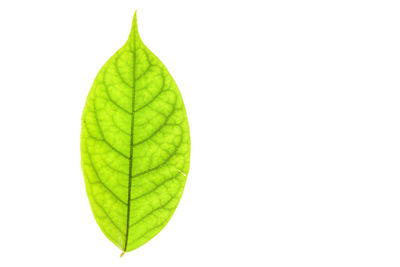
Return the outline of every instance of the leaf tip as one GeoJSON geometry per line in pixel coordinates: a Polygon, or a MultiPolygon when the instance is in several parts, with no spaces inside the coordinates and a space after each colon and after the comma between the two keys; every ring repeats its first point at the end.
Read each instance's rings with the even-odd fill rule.
{"type": "Polygon", "coordinates": [[[136,9],[133,17],[132,26],[132,33],[136,32],[136,34],[138,30],[137,23],[137,11],[136,9]]]}
{"type": "Polygon", "coordinates": [[[131,40],[131,42],[136,39],[140,40],[140,37],[138,32],[137,17],[137,11],[136,9],[133,17],[133,18],[131,30],[129,37],[129,40],[131,40]]]}

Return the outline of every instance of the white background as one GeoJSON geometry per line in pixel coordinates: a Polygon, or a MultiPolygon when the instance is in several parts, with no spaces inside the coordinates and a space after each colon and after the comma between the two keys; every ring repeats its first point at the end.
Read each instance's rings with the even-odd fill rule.
{"type": "Polygon", "coordinates": [[[363,266],[400,266],[400,9],[398,1],[180,1],[37,1],[1,1],[0,9],[0,266],[265,266],[363,266]],[[80,165],[80,116],[90,87],[101,66],[127,40],[134,10],[138,9],[139,30],[144,42],[166,65],[179,86],[185,102],[191,127],[192,145],[191,169],[181,203],[169,224],[158,236],[137,250],[119,258],[120,251],[102,234],[93,217],[86,195],[80,165]]]}

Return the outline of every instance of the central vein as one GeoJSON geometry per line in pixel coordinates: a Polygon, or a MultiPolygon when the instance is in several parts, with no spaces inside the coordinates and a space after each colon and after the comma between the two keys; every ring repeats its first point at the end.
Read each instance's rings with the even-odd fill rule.
{"type": "Polygon", "coordinates": [[[132,97],[132,103],[131,107],[132,113],[131,124],[130,145],[129,167],[129,178],[128,190],[127,211],[127,216],[126,233],[124,251],[126,251],[127,250],[128,242],[129,231],[130,217],[131,195],[132,179],[132,167],[133,157],[134,125],[134,121],[135,115],[134,117],[135,103],[135,90],[136,76],[135,72],[136,68],[136,54],[135,56],[136,51],[135,34],[135,29],[133,29],[132,37],[133,49],[133,76],[132,97]]]}

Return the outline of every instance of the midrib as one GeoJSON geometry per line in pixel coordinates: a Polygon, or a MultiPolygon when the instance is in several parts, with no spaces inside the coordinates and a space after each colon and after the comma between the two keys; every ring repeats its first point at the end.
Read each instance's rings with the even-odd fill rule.
{"type": "Polygon", "coordinates": [[[130,217],[131,195],[132,175],[133,153],[133,145],[134,125],[134,121],[135,99],[136,71],[136,51],[135,32],[135,28],[132,35],[133,49],[133,76],[132,99],[132,103],[131,107],[132,113],[131,124],[130,145],[129,168],[129,177],[128,175],[129,180],[128,189],[127,212],[126,234],[125,238],[125,242],[124,251],[126,252],[128,244],[130,217]]]}

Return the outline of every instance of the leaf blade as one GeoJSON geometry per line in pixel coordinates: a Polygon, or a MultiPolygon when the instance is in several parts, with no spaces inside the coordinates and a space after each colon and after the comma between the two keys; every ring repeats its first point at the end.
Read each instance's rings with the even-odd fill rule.
{"type": "Polygon", "coordinates": [[[131,32],[125,45],[114,54],[100,70],[89,93],[82,118],[81,150],[83,170],[88,197],[96,220],[105,235],[116,245],[124,251],[131,251],[149,241],[167,224],[178,204],[187,178],[181,172],[188,174],[190,159],[190,141],[189,128],[185,109],[181,95],[171,75],[163,64],[142,42],[138,33],[135,13],[131,32]]]}

